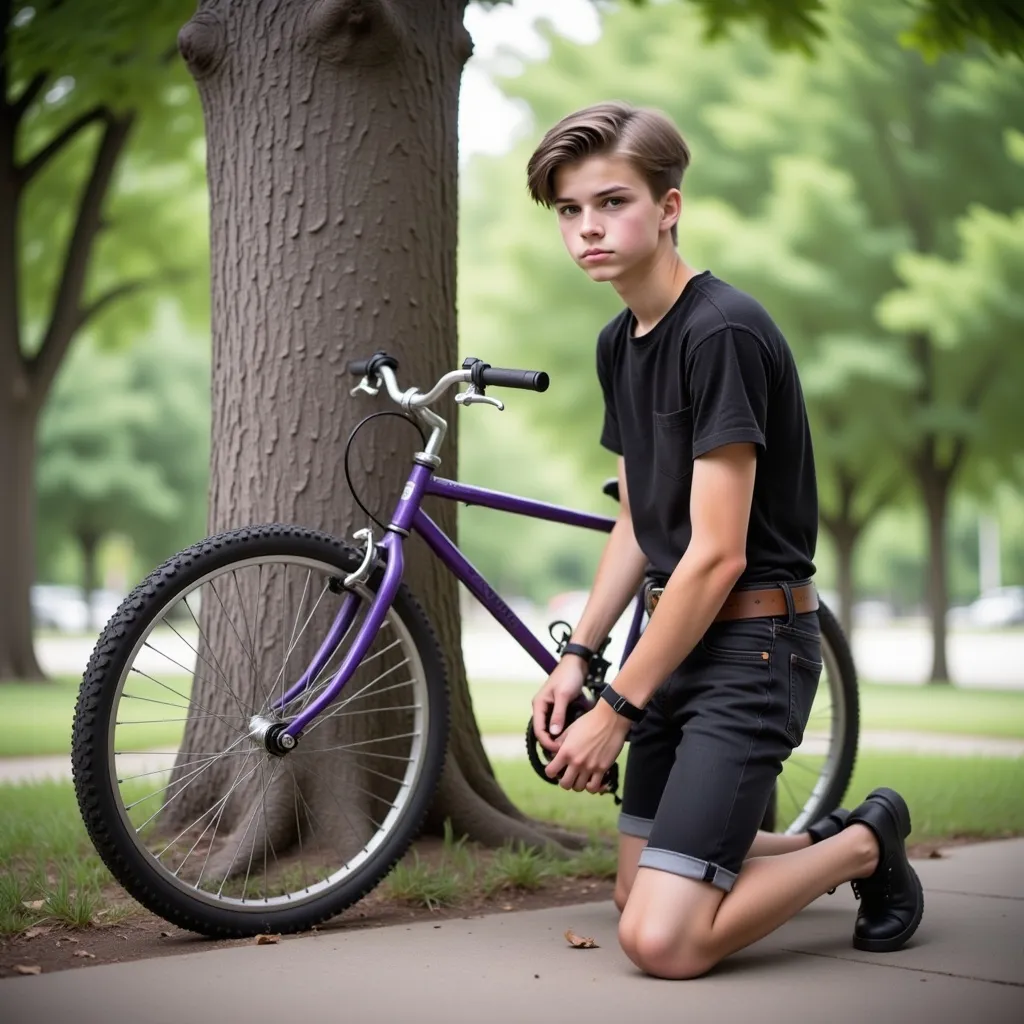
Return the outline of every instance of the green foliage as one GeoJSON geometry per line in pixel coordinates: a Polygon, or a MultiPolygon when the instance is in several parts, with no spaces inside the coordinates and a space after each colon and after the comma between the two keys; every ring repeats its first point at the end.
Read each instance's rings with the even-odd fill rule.
{"type": "MultiPolygon", "coordinates": [[[[177,31],[194,12],[194,2],[158,0],[141,8],[130,0],[101,3],[94,0],[48,0],[14,4],[4,54],[8,69],[9,100],[32,94],[16,137],[15,161],[24,167],[78,122],[100,114],[132,119],[131,133],[104,209],[104,224],[89,263],[82,308],[87,311],[103,300],[92,325],[111,343],[149,327],[160,294],[172,296],[195,324],[208,320],[205,174],[202,115],[194,84],[175,48],[177,31]]],[[[85,122],[31,179],[20,201],[20,293],[23,352],[33,354],[49,321],[83,192],[98,150],[102,121],[85,122]]]]}
{"type": "Polygon", "coordinates": [[[170,333],[138,342],[125,353],[110,354],[90,344],[80,344],[70,353],[41,421],[37,478],[40,544],[45,548],[65,533],[93,543],[114,532],[130,537],[143,563],[151,566],[204,532],[208,465],[208,359],[194,343],[184,345],[170,333]]]}

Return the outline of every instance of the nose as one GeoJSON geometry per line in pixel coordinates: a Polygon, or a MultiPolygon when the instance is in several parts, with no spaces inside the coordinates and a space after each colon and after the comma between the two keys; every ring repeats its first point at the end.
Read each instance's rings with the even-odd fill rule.
{"type": "Polygon", "coordinates": [[[584,209],[581,215],[579,228],[581,237],[588,238],[602,237],[603,233],[603,229],[599,222],[599,218],[594,212],[584,209]]]}

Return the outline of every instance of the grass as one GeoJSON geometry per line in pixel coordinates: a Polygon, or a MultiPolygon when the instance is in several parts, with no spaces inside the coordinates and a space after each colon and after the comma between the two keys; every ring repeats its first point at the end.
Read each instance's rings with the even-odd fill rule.
{"type": "Polygon", "coordinates": [[[959,689],[951,686],[907,686],[870,683],[859,686],[862,729],[904,730],[1004,738],[1024,738],[1024,690],[959,689]]]}
{"type": "MultiPolygon", "coordinates": [[[[870,683],[861,685],[862,729],[903,730],[1024,739],[1024,690],[993,690],[893,685],[870,683]]],[[[80,678],[62,677],[46,684],[0,683],[0,757],[59,755],[69,752],[72,719],[80,678]]],[[[530,702],[537,687],[534,683],[510,682],[471,683],[471,693],[479,725],[484,734],[524,733],[530,713],[530,702]]],[[[153,747],[172,746],[180,739],[181,723],[169,722],[158,725],[139,726],[135,738],[122,731],[120,743],[153,747]]],[[[130,692],[144,698],[180,703],[180,699],[146,678],[134,678],[130,692]]],[[[165,705],[139,701],[131,710],[140,719],[171,717],[179,714],[165,705]]],[[[189,692],[189,677],[168,677],[164,681],[185,697],[189,692]]]]}
{"type": "MultiPolygon", "coordinates": [[[[49,682],[40,684],[18,683],[0,683],[0,757],[20,757],[67,754],[70,749],[72,723],[81,677],[59,677],[49,682]]],[[[129,693],[144,699],[129,706],[122,702],[122,718],[126,709],[138,722],[164,718],[184,718],[184,712],[168,707],[167,703],[184,705],[192,686],[188,676],[161,676],[161,682],[172,687],[178,696],[151,680],[137,676],[132,678],[129,693]]],[[[147,724],[123,730],[118,737],[123,746],[141,749],[140,745],[150,748],[174,746],[180,742],[184,722],[169,721],[159,724],[147,724]]]]}
{"type": "MultiPolygon", "coordinates": [[[[70,782],[41,782],[22,786],[0,786],[0,934],[16,933],[36,924],[57,923],[77,927],[115,920],[137,911],[109,898],[111,878],[88,841],[70,782]]],[[[510,890],[533,891],[555,877],[613,877],[616,859],[611,845],[618,811],[610,798],[567,793],[538,779],[524,760],[495,762],[497,778],[511,799],[527,814],[590,835],[590,845],[570,859],[556,859],[545,853],[511,846],[485,856],[448,830],[439,857],[408,856],[389,876],[382,889],[393,899],[432,907],[459,903],[472,896],[510,890]]],[[[878,785],[893,785],[904,794],[913,811],[914,843],[960,836],[993,837],[1024,834],[1024,761],[992,758],[955,758],[866,753],[860,760],[846,800],[850,806],[878,785]]]]}

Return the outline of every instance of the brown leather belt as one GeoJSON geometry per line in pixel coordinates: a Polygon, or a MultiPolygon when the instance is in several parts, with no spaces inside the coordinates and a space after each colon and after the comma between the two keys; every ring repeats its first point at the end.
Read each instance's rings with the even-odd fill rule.
{"type": "MultiPolygon", "coordinates": [[[[714,622],[753,618],[787,616],[788,612],[785,591],[778,585],[754,589],[736,589],[730,593],[716,617],[714,622]]],[[[795,615],[818,610],[819,604],[815,583],[809,582],[790,586],[795,615]]],[[[648,615],[653,613],[664,588],[647,585],[645,589],[645,604],[648,615]]]]}

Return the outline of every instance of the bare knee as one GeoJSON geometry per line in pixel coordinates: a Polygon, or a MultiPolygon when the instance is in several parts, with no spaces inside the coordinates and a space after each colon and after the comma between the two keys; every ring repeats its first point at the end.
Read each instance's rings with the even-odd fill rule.
{"type": "Polygon", "coordinates": [[[701,937],[684,928],[667,926],[663,923],[629,915],[621,918],[619,925],[619,939],[621,947],[632,962],[642,971],[656,977],[681,980],[699,977],[712,968],[717,961],[710,955],[707,943],[701,937]]]}

